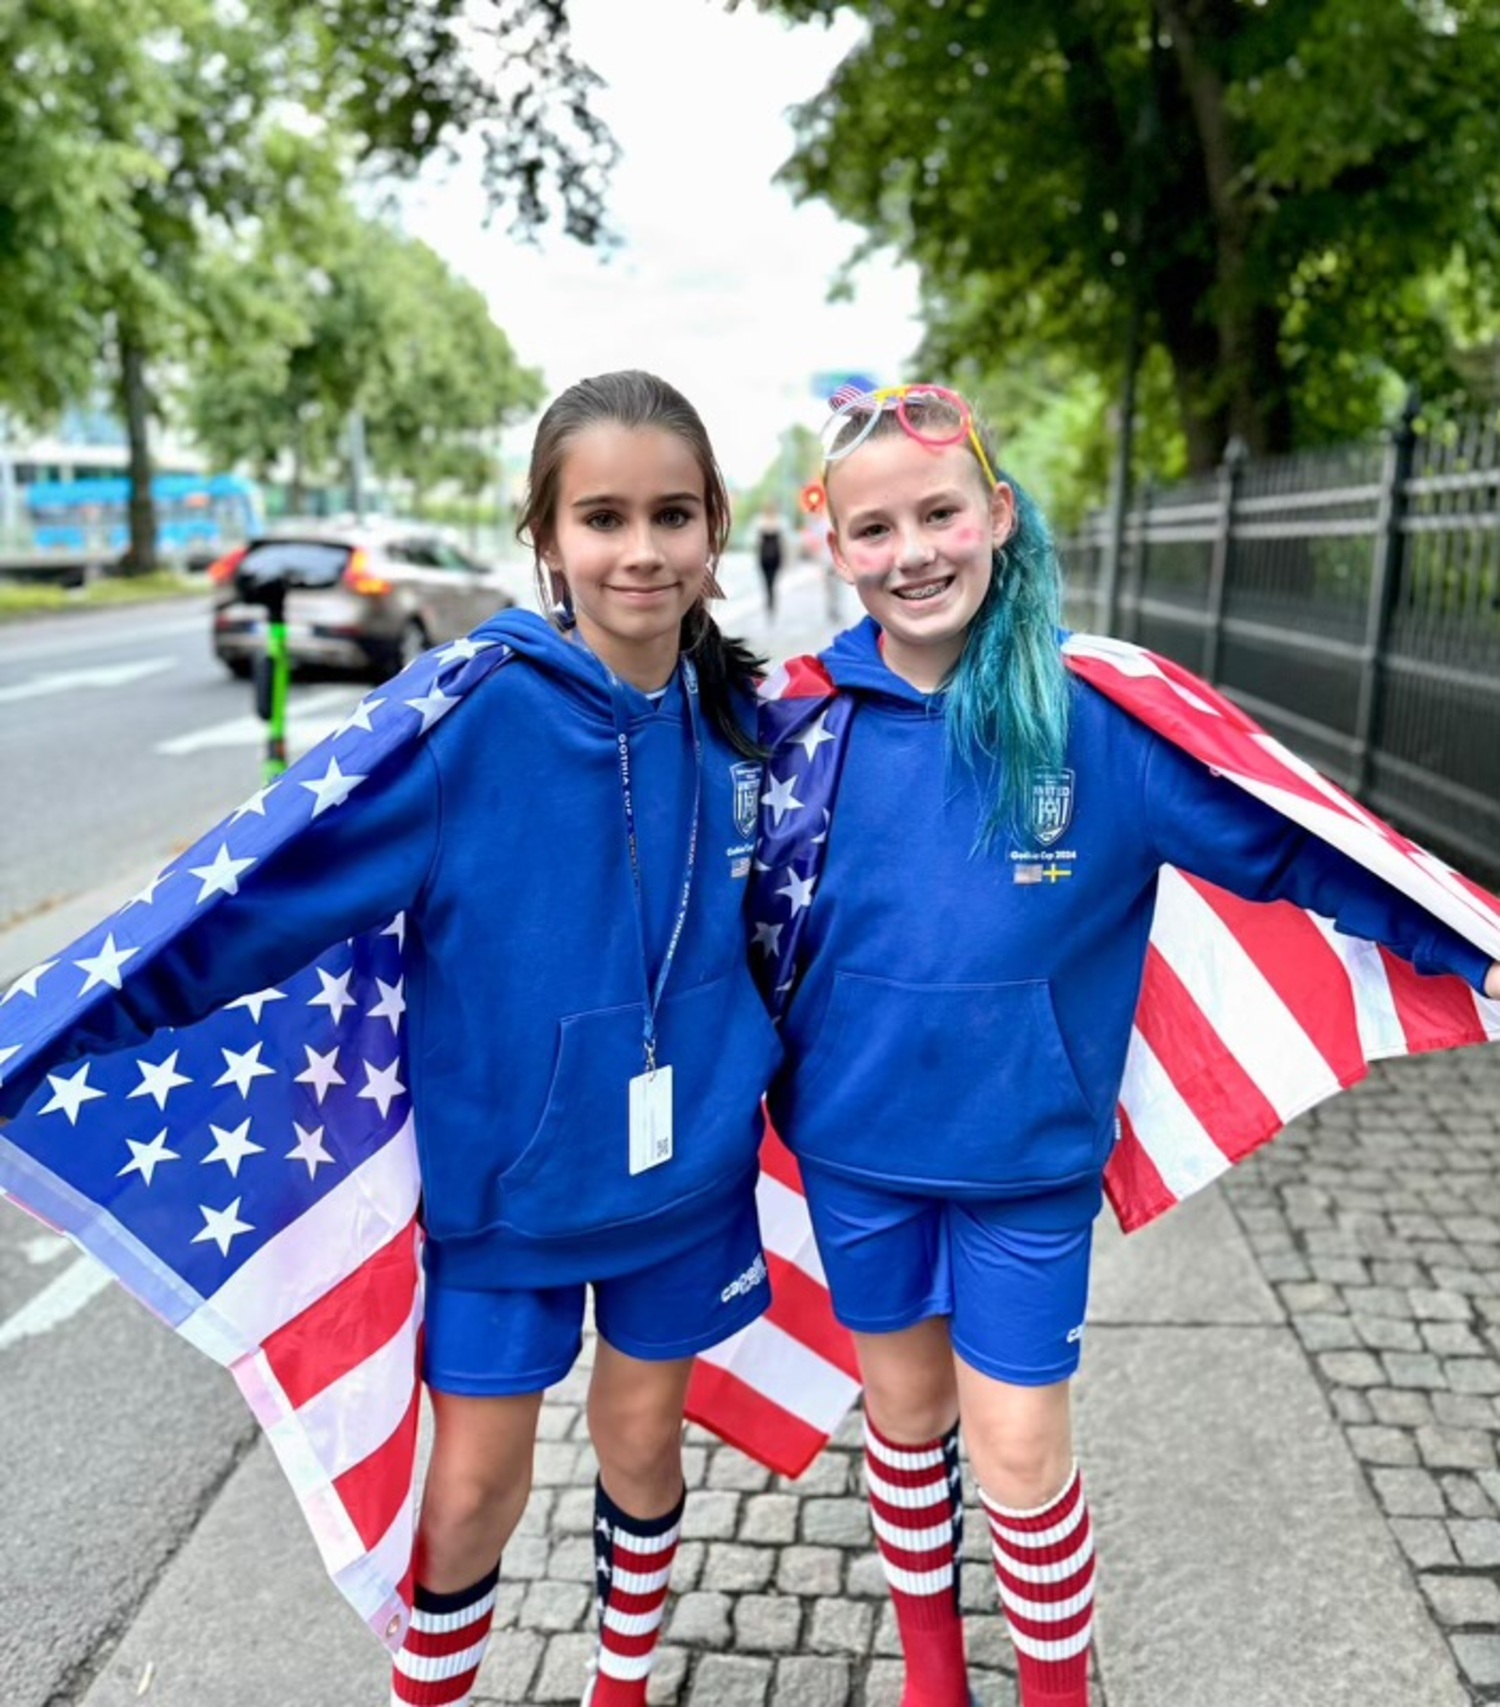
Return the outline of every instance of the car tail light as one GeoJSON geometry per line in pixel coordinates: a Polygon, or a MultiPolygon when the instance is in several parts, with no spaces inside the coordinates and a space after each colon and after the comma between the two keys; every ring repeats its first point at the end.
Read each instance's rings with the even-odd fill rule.
{"type": "Polygon", "coordinates": [[[350,555],[341,577],[343,584],[354,593],[364,596],[381,596],[391,591],[390,581],[370,571],[368,553],[362,548],[355,548],[350,555]]]}
{"type": "Polygon", "coordinates": [[[219,558],[211,564],[207,572],[209,580],[215,584],[222,585],[232,580],[241,562],[248,552],[248,546],[242,546],[234,549],[219,558]]]}

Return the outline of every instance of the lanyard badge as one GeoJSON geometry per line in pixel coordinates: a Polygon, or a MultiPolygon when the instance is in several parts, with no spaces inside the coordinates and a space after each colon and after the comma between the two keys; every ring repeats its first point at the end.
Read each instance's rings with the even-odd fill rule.
{"type": "Polygon", "coordinates": [[[694,753],[694,787],[692,813],[676,918],[653,986],[649,973],[644,898],[634,802],[627,717],[621,685],[611,672],[610,682],[616,727],[622,799],[639,949],[643,998],[643,1072],[629,1080],[629,1172],[633,1177],[673,1159],[673,1078],[671,1066],[658,1061],[656,1018],[687,916],[696,864],[701,812],[703,757],[696,671],[690,659],[683,658],[680,663],[694,753]]]}

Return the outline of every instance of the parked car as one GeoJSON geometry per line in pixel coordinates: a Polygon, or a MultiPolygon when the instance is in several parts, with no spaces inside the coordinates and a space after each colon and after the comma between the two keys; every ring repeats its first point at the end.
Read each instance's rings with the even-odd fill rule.
{"type": "Polygon", "coordinates": [[[241,596],[252,581],[284,575],[288,586],[285,614],[292,667],[349,670],[383,681],[427,648],[461,636],[500,609],[516,603],[493,568],[470,557],[435,527],[382,521],[357,524],[313,522],[283,524],[214,562],[208,573],[217,590],[212,609],[212,643],[216,655],[235,676],[247,677],[264,646],[265,609],[241,596]]]}

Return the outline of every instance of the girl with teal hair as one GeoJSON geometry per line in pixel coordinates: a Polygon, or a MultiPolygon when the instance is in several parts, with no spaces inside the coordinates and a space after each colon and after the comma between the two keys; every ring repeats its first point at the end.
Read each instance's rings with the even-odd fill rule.
{"type": "Polygon", "coordinates": [[[853,1333],[865,1392],[867,1493],[907,1663],[903,1707],[964,1707],[969,1699],[959,1601],[959,1425],[984,1502],[1000,1593],[1017,1657],[1021,1707],[1086,1707],[1094,1589],[1094,1536],[1072,1445],[1070,1390],[1084,1334],[1092,1228],[1100,1203],[1163,866],[1174,866],[1251,900],[1289,899],[1349,934],[1379,941],[1425,972],[1459,974],[1478,992],[1500,998],[1500,966],[1421,907],[1137,719],[1070,669],[1061,632],[1059,564],[1044,517],[1019,486],[1002,477],[964,399],[931,385],[839,397],[824,437],[832,559],[868,615],[817,657],[787,664],[762,719],[770,755],[753,911],[755,955],[788,1052],[768,1099],[774,1125],[798,1159],[835,1314],[853,1333]]]}

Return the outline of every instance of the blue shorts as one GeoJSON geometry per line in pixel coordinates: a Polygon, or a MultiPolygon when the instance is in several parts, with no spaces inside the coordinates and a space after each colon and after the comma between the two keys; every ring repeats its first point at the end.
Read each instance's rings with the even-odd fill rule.
{"type": "MultiPolygon", "coordinates": [[[[689,1357],[725,1339],[766,1311],[771,1291],[752,1197],[744,1193],[745,1209],[706,1240],[666,1261],[592,1283],[595,1322],[602,1339],[626,1355],[646,1361],[670,1361],[689,1357]]],[[[566,1377],[580,1351],[588,1285],[584,1282],[533,1290],[476,1291],[447,1287],[429,1275],[427,1283],[423,1375],[428,1386],[442,1393],[480,1397],[524,1395],[543,1391],[566,1377]]]]}
{"type": "Polygon", "coordinates": [[[954,1349],[972,1368],[999,1381],[1019,1386],[1043,1386],[1071,1378],[1079,1365],[1089,1280],[1092,1226],[1053,1232],[1007,1226],[1005,1201],[969,1201],[901,1194],[804,1166],[804,1187],[836,1317],[849,1329],[863,1333],[897,1332],[930,1317],[948,1316],[954,1349]]]}

